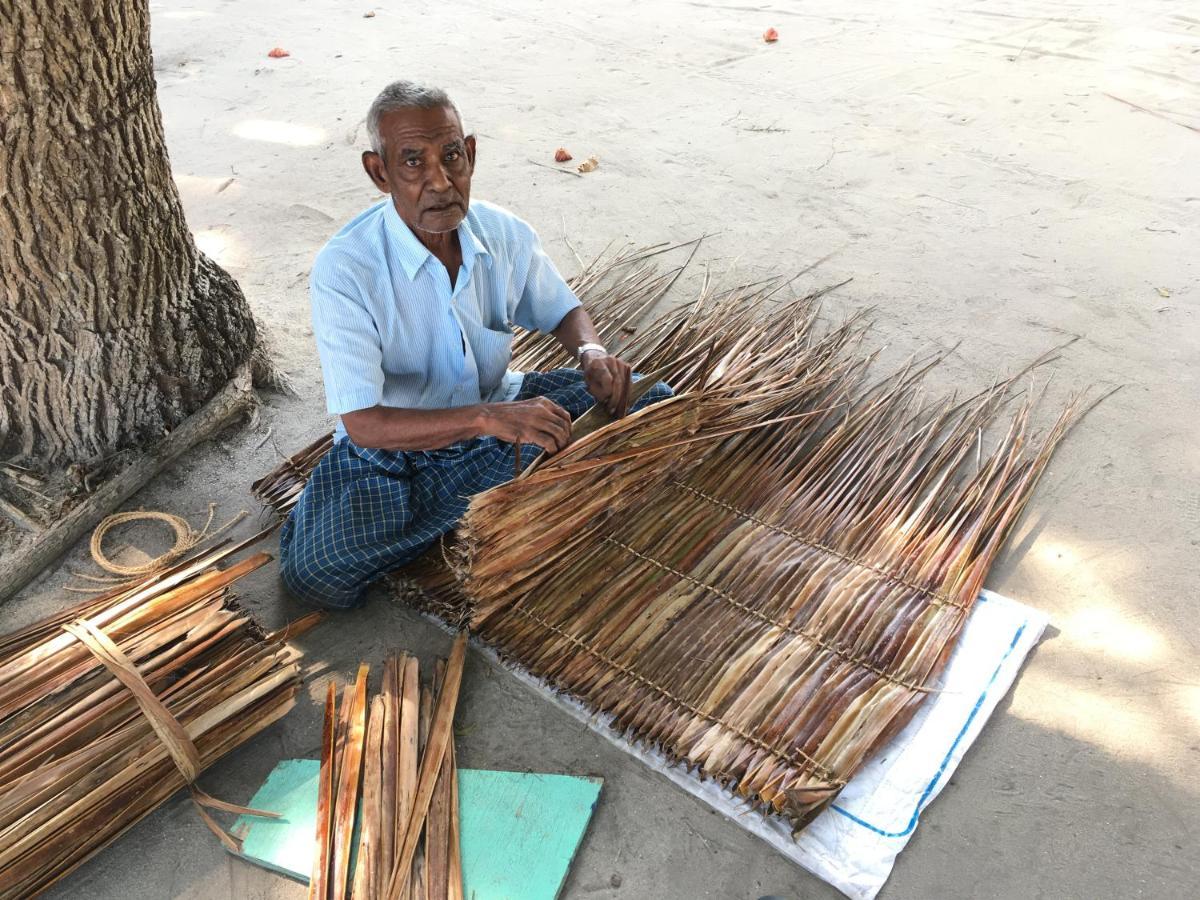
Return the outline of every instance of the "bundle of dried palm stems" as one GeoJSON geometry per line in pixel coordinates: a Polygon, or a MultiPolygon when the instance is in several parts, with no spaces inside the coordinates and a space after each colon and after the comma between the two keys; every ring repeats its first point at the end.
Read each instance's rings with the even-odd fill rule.
{"type": "Polygon", "coordinates": [[[465,657],[466,633],[458,638],[447,661],[438,663],[433,688],[421,684],[417,659],[403,654],[385,660],[380,692],[367,704],[368,666],[360,666],[355,682],[345,687],[339,713],[335,685],[330,683],[326,699],[317,818],[316,851],[309,893],[310,900],[408,900],[460,900],[463,896],[459,837],[457,787],[452,728],[465,657]],[[360,824],[355,841],[355,820],[360,824]]]}
{"type": "MultiPolygon", "coordinates": [[[[873,357],[859,349],[865,325],[859,316],[829,331],[817,328],[818,293],[781,300],[785,281],[775,280],[717,292],[706,279],[698,298],[639,328],[640,314],[671,287],[682,269],[658,272],[648,258],[664,248],[627,252],[586,268],[573,285],[622,357],[674,386],[677,396],[613,423],[595,409],[576,425],[577,440],[564,451],[529,468],[520,478],[475,497],[454,539],[408,569],[424,589],[425,605],[451,621],[465,620],[505,657],[612,718],[612,726],[802,827],[832,800],[854,772],[908,721],[937,681],[991,566],[1060,439],[1078,413],[1075,399],[1041,438],[1030,437],[1031,397],[1019,395],[1016,375],[969,399],[927,397],[921,379],[937,359],[917,361],[879,381],[867,380],[873,357]],[[1002,411],[1015,399],[1017,408],[997,427],[1002,411]]],[[[312,445],[255,485],[257,494],[281,513],[289,509],[329,438],[312,445]]],[[[571,364],[550,337],[531,333],[518,339],[513,366],[527,371],[571,364]]]]}
{"type": "Polygon", "coordinates": [[[201,771],[289,711],[300,681],[298,653],[285,642],[315,622],[310,616],[277,633],[264,634],[237,604],[228,586],[271,559],[261,552],[222,570],[216,565],[253,541],[231,546],[226,543],[166,570],[74,606],[0,640],[0,899],[36,895],[108,844],[183,787],[188,786],[206,823],[232,848],[237,845],[203,808],[254,813],[210,798],[194,784],[201,771]]]}

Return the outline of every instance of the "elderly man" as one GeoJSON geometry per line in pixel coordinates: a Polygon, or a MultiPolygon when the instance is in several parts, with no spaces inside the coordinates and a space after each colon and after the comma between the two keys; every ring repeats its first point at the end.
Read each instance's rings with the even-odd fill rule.
{"type": "MultiPolygon", "coordinates": [[[[476,138],[464,132],[459,112],[444,91],[398,81],[381,91],[366,118],[372,149],[361,156],[368,177],[387,197],[348,222],[318,254],[310,279],[313,322],[329,411],[340,416],[332,448],[317,466],[281,534],[281,571],[286,585],[296,595],[326,607],[345,608],[358,605],[369,582],[415,558],[460,519],[471,496],[512,478],[519,447],[525,459],[564,448],[570,439],[571,420],[598,402],[617,415],[624,413],[631,379],[629,365],[604,350],[589,316],[541,248],[533,228],[509,212],[469,197],[476,158],[476,138]],[[580,363],[580,368],[523,373],[509,369],[514,326],[551,333],[580,363]]],[[[670,396],[669,387],[658,383],[641,400],[639,406],[670,396]]]]}

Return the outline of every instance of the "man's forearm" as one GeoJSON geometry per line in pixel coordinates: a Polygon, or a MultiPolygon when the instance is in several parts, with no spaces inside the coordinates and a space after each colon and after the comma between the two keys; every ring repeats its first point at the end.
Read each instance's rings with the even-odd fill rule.
{"type": "MultiPolygon", "coordinates": [[[[439,449],[460,441],[488,435],[505,437],[515,427],[507,421],[514,410],[501,410],[514,404],[482,404],[435,410],[397,408],[377,406],[342,415],[342,422],[351,440],[360,447],[395,451],[439,449]]],[[[574,356],[578,356],[579,345],[586,343],[600,343],[600,339],[590,317],[582,307],[577,307],[566,314],[552,333],[564,348],[574,356]]]]}
{"type": "Polygon", "coordinates": [[[568,313],[553,331],[554,336],[567,351],[580,360],[580,364],[588,390],[594,398],[608,410],[611,415],[618,417],[625,416],[631,385],[631,370],[628,364],[603,350],[603,345],[588,313],[580,306],[568,313]],[[594,348],[590,347],[580,357],[579,348],[585,344],[600,345],[594,348]]]}
{"type": "Polygon", "coordinates": [[[468,406],[433,410],[396,408],[379,406],[344,414],[342,422],[351,440],[359,446],[370,449],[397,450],[429,450],[443,448],[458,441],[467,440],[480,436],[484,431],[483,423],[486,416],[486,403],[468,406]]]}
{"type": "Polygon", "coordinates": [[[345,414],[342,419],[348,435],[354,443],[364,448],[394,451],[414,451],[440,449],[460,441],[488,435],[510,443],[531,443],[553,452],[568,445],[571,434],[571,418],[564,409],[544,396],[529,399],[435,410],[393,408],[378,406],[345,414]]]}
{"type": "Polygon", "coordinates": [[[580,306],[573,309],[563,318],[552,333],[564,348],[573,356],[578,356],[578,349],[581,344],[588,343],[602,343],[590,317],[584,308],[580,306]]]}

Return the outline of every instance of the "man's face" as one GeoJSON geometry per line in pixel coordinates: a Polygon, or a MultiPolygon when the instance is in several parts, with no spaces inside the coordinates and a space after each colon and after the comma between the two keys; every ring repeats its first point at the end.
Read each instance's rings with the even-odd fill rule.
{"type": "Polygon", "coordinates": [[[363,153],[363,165],[375,185],[382,191],[390,194],[401,218],[412,230],[436,233],[452,232],[466,216],[475,157],[475,140],[473,136],[463,136],[461,123],[455,111],[449,108],[419,109],[415,108],[387,112],[380,119],[380,131],[384,146],[383,157],[372,151],[363,153]]]}

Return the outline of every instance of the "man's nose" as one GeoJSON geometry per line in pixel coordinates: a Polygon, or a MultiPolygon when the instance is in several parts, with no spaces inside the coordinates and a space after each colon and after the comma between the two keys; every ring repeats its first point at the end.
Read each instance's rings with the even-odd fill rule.
{"type": "Polygon", "coordinates": [[[453,186],[446,169],[440,161],[427,169],[428,175],[427,187],[434,192],[441,193],[447,191],[453,186]]]}

